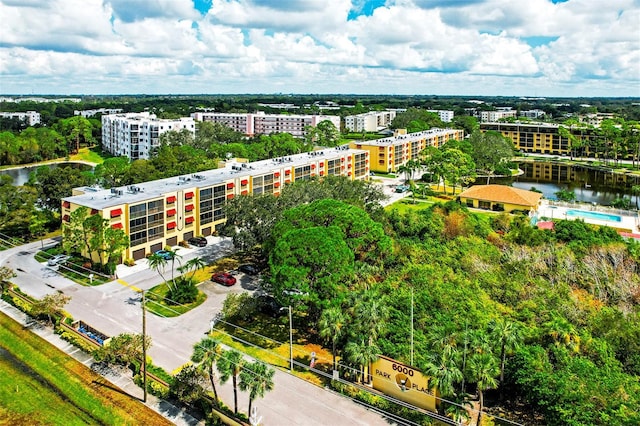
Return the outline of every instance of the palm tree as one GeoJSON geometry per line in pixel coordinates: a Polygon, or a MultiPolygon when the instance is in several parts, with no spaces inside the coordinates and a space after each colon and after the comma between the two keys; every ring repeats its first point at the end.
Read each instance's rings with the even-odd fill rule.
{"type": "Polygon", "coordinates": [[[636,210],[640,209],[639,208],[638,201],[639,196],[640,198],[640,185],[633,185],[631,188],[631,193],[636,196],[635,201],[636,210]]]}
{"type": "Polygon", "coordinates": [[[359,374],[363,379],[363,383],[369,383],[370,375],[370,364],[375,361],[380,353],[380,350],[376,344],[367,344],[364,338],[362,338],[358,341],[349,341],[345,347],[345,351],[349,360],[360,367],[359,374]]]}
{"type": "Polygon", "coordinates": [[[256,361],[243,367],[243,369],[240,373],[240,380],[238,385],[241,391],[249,391],[249,401],[248,414],[251,415],[252,403],[254,399],[264,397],[266,392],[273,390],[274,386],[273,378],[275,371],[262,362],[256,361]]]}
{"type": "Polygon", "coordinates": [[[188,280],[192,280],[194,276],[197,271],[206,268],[207,264],[202,258],[196,257],[188,261],[183,265],[177,268],[180,273],[184,274],[188,272],[192,272],[191,273],[188,278],[188,280]]]}
{"type": "Polygon", "coordinates": [[[456,349],[448,352],[443,351],[438,354],[433,354],[427,361],[423,368],[424,372],[432,378],[431,382],[440,392],[443,397],[449,397],[455,395],[455,385],[463,380],[463,374],[456,363],[457,353],[456,349]]]}
{"type": "MultiPolygon", "coordinates": [[[[500,318],[499,320],[490,322],[490,331],[494,341],[500,346],[500,383],[504,384],[504,371],[506,360],[506,355],[508,351],[515,350],[520,344],[522,338],[521,328],[515,323],[509,321],[504,318],[500,318]]],[[[502,400],[503,394],[503,389],[501,385],[500,392],[500,397],[502,400]]]]}
{"type": "Polygon", "coordinates": [[[546,323],[544,325],[547,331],[547,335],[551,338],[556,346],[565,346],[572,351],[576,353],[580,352],[580,338],[574,326],[567,320],[561,316],[552,314],[552,319],[546,323]]]}
{"type": "Polygon", "coordinates": [[[448,404],[445,410],[445,414],[454,421],[459,423],[466,422],[470,419],[470,414],[467,407],[471,408],[472,404],[470,400],[470,395],[466,393],[461,393],[448,397],[452,400],[453,404],[448,404]]]}
{"type": "Polygon", "coordinates": [[[229,378],[232,378],[234,393],[234,413],[238,414],[237,393],[237,381],[239,373],[241,372],[245,364],[243,354],[235,350],[230,350],[221,354],[217,364],[217,368],[220,375],[220,382],[223,384],[227,382],[229,378]]]}
{"type": "Polygon", "coordinates": [[[213,368],[222,353],[222,349],[216,340],[206,337],[194,346],[194,351],[191,357],[191,361],[195,363],[199,363],[198,368],[204,374],[209,377],[214,394],[216,404],[218,404],[219,400],[214,380],[215,374],[213,368]]]}
{"type": "Polygon", "coordinates": [[[490,389],[495,389],[498,384],[496,377],[499,373],[499,371],[496,359],[491,353],[479,353],[470,358],[468,366],[468,370],[470,374],[470,378],[472,382],[476,382],[479,396],[479,409],[477,423],[480,426],[483,407],[483,391],[490,389]]]}
{"type": "Polygon", "coordinates": [[[318,323],[320,336],[325,339],[331,339],[332,345],[333,370],[336,371],[336,343],[342,335],[343,328],[346,322],[346,319],[342,310],[340,307],[334,307],[323,310],[318,323]]]}
{"type": "Polygon", "coordinates": [[[149,268],[157,272],[160,276],[166,285],[167,281],[163,274],[164,271],[167,264],[167,259],[157,254],[153,254],[147,258],[148,262],[149,268]]]}

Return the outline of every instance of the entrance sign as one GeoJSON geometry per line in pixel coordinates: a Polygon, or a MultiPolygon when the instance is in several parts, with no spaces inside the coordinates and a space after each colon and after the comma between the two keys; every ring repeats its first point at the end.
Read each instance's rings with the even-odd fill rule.
{"type": "Polygon", "coordinates": [[[393,397],[411,404],[415,406],[435,412],[439,403],[437,389],[430,385],[430,377],[426,376],[419,370],[395,360],[384,356],[379,356],[378,360],[372,364],[373,382],[373,388],[393,397]]]}

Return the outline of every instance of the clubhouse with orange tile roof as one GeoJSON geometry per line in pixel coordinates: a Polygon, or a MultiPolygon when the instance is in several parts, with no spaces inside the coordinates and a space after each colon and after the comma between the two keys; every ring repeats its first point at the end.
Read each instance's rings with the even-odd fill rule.
{"type": "Polygon", "coordinates": [[[467,207],[498,211],[511,212],[515,210],[524,211],[530,213],[537,210],[542,197],[541,193],[510,187],[509,186],[492,184],[490,185],[475,185],[469,188],[458,195],[458,200],[467,207]]]}

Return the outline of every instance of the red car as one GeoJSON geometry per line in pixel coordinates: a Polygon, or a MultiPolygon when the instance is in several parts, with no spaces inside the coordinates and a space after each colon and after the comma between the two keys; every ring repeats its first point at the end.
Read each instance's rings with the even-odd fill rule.
{"type": "Polygon", "coordinates": [[[226,272],[217,272],[219,273],[214,273],[211,278],[211,280],[217,283],[227,286],[231,286],[235,284],[236,282],[236,278],[231,275],[230,273],[226,272]]]}

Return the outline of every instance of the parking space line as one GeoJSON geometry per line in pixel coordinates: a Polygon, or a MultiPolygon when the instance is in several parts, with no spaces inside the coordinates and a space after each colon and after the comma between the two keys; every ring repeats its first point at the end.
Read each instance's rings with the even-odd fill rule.
{"type": "Polygon", "coordinates": [[[130,288],[135,291],[138,292],[142,292],[142,290],[133,285],[130,284],[123,280],[118,278],[119,279],[116,279],[117,282],[125,287],[130,288]]]}

